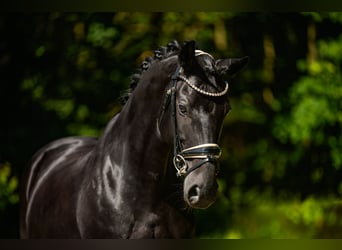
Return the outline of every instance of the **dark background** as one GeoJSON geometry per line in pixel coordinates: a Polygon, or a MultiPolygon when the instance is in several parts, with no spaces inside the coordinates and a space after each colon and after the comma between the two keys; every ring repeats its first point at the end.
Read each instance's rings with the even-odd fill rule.
{"type": "Polygon", "coordinates": [[[151,55],[154,49],[174,39],[181,40],[195,39],[199,48],[213,54],[216,58],[250,56],[249,66],[231,82],[229,95],[233,110],[225,120],[220,144],[224,151],[221,163],[220,186],[220,199],[206,211],[196,211],[198,224],[196,236],[208,238],[338,238],[342,236],[341,200],[342,188],[342,137],[341,133],[342,113],[342,85],[341,72],[342,50],[342,13],[268,13],[194,12],[177,13],[173,12],[157,13],[126,12],[110,13],[69,13],[50,12],[46,13],[10,13],[0,14],[0,238],[19,238],[18,193],[21,176],[26,163],[36,150],[51,140],[71,135],[100,135],[107,122],[120,108],[119,96],[128,88],[131,75],[146,56],[151,55]]]}

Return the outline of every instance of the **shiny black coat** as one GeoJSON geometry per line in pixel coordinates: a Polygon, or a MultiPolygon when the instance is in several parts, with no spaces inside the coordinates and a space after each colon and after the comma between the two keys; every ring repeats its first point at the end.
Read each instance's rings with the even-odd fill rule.
{"type": "MultiPolygon", "coordinates": [[[[177,178],[171,162],[173,143],[170,108],[162,105],[173,75],[178,65],[182,67],[182,74],[194,84],[200,86],[209,82],[213,85],[210,90],[219,90],[223,75],[233,75],[246,64],[246,59],[236,59],[214,60],[209,54],[205,53],[196,58],[194,42],[188,42],[174,54],[163,58],[157,57],[154,63],[145,68],[134,91],[120,112],[111,120],[100,138],[74,137],[57,140],[45,146],[34,155],[30,162],[22,184],[21,201],[21,216],[20,233],[23,238],[191,238],[194,232],[194,219],[189,207],[206,208],[215,201],[217,187],[215,165],[208,163],[197,169],[183,179],[177,178]]],[[[179,135],[182,146],[189,147],[205,143],[217,142],[223,118],[230,109],[225,97],[217,98],[206,97],[184,84],[179,83],[177,89],[177,116],[179,135]]],[[[196,164],[196,160],[189,161],[189,166],[196,164]]]]}

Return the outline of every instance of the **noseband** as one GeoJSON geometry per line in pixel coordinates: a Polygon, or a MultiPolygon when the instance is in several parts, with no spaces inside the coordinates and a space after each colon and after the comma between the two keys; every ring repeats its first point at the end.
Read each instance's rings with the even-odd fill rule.
{"type": "Polygon", "coordinates": [[[159,118],[158,124],[163,116],[171,98],[171,106],[172,110],[171,113],[173,132],[173,143],[174,149],[173,164],[177,171],[177,177],[185,177],[191,172],[208,162],[215,163],[218,161],[221,155],[221,150],[218,144],[212,143],[201,144],[190,148],[183,149],[179,138],[177,122],[176,105],[176,88],[178,80],[183,81],[193,89],[201,94],[213,97],[217,97],[222,96],[226,94],[228,90],[228,83],[226,83],[225,89],[221,92],[215,93],[207,92],[199,88],[194,85],[187,79],[183,76],[180,76],[181,69],[179,65],[178,65],[176,70],[172,77],[171,84],[171,88],[167,92],[163,104],[160,117],[159,118]],[[197,159],[201,160],[195,165],[190,168],[188,168],[187,160],[192,160],[197,159]]]}

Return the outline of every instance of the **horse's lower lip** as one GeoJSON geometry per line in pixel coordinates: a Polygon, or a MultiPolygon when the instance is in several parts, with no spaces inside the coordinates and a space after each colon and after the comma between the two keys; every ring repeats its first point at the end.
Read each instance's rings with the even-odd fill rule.
{"type": "Polygon", "coordinates": [[[199,197],[195,197],[197,198],[191,198],[191,201],[190,198],[188,204],[191,208],[200,209],[207,209],[214,201],[208,203],[204,203],[200,201],[199,197]]]}
{"type": "Polygon", "coordinates": [[[199,200],[199,196],[194,196],[189,198],[189,203],[192,204],[196,204],[199,200]]]}
{"type": "Polygon", "coordinates": [[[210,200],[201,198],[201,191],[199,187],[195,185],[189,191],[187,201],[188,205],[193,208],[200,209],[205,209],[209,207],[215,200],[216,199],[212,199],[210,200]]]}
{"type": "Polygon", "coordinates": [[[188,195],[188,200],[190,204],[191,205],[195,205],[199,202],[200,198],[200,188],[197,186],[195,186],[191,188],[188,195]]]}

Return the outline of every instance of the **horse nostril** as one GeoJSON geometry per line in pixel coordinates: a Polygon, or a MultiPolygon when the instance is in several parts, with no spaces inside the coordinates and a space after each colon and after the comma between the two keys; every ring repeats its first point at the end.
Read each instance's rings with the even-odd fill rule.
{"type": "Polygon", "coordinates": [[[188,199],[191,204],[193,204],[199,201],[200,193],[200,189],[197,185],[193,185],[195,186],[191,187],[188,193],[188,199]]]}

